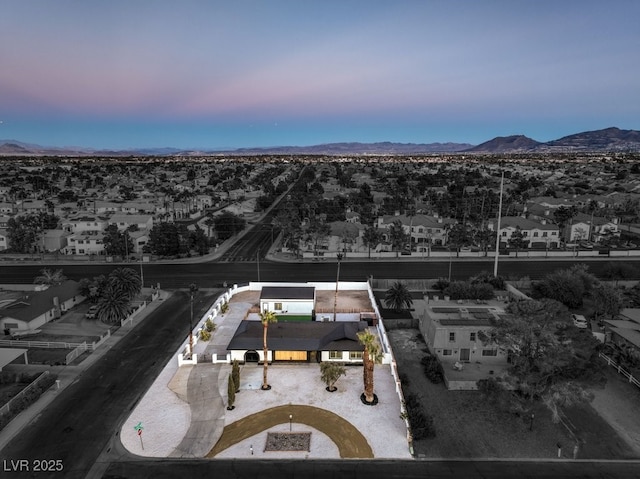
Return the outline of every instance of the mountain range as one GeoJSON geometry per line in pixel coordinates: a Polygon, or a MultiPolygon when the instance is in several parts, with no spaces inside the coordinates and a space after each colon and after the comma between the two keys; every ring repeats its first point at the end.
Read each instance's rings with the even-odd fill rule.
{"type": "Polygon", "coordinates": [[[583,132],[567,136],[548,142],[539,142],[523,135],[517,135],[495,138],[475,146],[467,143],[435,143],[423,144],[386,142],[370,143],[345,142],[307,146],[289,146],[219,150],[213,149],[195,150],[172,148],[146,148],[123,150],[97,150],[85,148],[68,147],[64,148],[48,147],[11,140],[0,140],[0,156],[129,156],[133,155],[152,156],[236,155],[266,155],[273,154],[296,155],[407,155],[445,153],[484,153],[488,154],[503,153],[604,152],[640,152],[640,130],[622,130],[615,127],[600,130],[583,132]]]}

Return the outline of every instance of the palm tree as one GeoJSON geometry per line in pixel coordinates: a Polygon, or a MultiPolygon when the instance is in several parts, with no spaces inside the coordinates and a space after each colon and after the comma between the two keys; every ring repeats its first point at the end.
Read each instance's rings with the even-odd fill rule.
{"type": "Polygon", "coordinates": [[[372,226],[367,226],[365,230],[364,229],[363,240],[364,244],[368,247],[368,258],[370,259],[371,248],[376,247],[379,243],[381,238],[380,234],[376,228],[372,226]]]}
{"type": "Polygon", "coordinates": [[[126,295],[130,299],[134,298],[141,292],[141,281],[139,273],[132,269],[122,267],[114,269],[109,275],[108,281],[111,286],[126,295]]]}
{"type": "Polygon", "coordinates": [[[263,384],[261,387],[262,390],[268,390],[272,388],[267,381],[268,355],[267,338],[268,324],[277,322],[277,317],[275,313],[271,311],[266,310],[260,314],[261,321],[263,326],[263,351],[264,355],[263,366],[263,384]]]}
{"type": "Polygon", "coordinates": [[[66,276],[64,276],[62,269],[53,270],[46,268],[40,270],[40,275],[35,278],[34,281],[35,284],[42,284],[52,286],[56,286],[61,284],[67,280],[66,276]]]}
{"type": "Polygon", "coordinates": [[[395,311],[399,311],[404,308],[407,309],[412,306],[413,302],[410,292],[404,283],[395,282],[392,287],[387,290],[385,294],[385,301],[386,305],[392,307],[395,311]]]}
{"type": "Polygon", "coordinates": [[[373,405],[377,404],[377,397],[374,393],[374,367],[375,363],[381,363],[382,359],[382,351],[380,343],[378,341],[377,336],[368,329],[357,333],[358,341],[364,346],[363,357],[364,369],[363,373],[364,391],[361,397],[364,404],[373,405]]]}
{"type": "Polygon", "coordinates": [[[130,299],[126,293],[109,283],[104,290],[100,299],[97,304],[97,317],[102,321],[108,324],[114,324],[122,320],[127,316],[129,309],[129,299],[130,299]]]}

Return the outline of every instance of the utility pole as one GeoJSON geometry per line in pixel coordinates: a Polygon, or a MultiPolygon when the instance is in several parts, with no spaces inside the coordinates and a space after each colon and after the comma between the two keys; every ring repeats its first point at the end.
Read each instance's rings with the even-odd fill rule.
{"type": "Polygon", "coordinates": [[[257,279],[259,283],[260,281],[260,275],[259,258],[259,248],[258,251],[256,253],[257,273],[257,279]]]}
{"type": "Polygon", "coordinates": [[[189,342],[190,357],[194,356],[193,355],[193,303],[194,295],[198,290],[198,286],[194,283],[189,284],[190,294],[190,319],[189,342]]]}
{"type": "Polygon", "coordinates": [[[499,208],[498,213],[496,233],[495,260],[494,258],[494,277],[497,277],[498,273],[498,266],[500,235],[501,216],[502,210],[503,191],[504,177],[504,171],[502,171],[501,179],[500,194],[499,208]]]}
{"type": "Polygon", "coordinates": [[[338,252],[337,257],[338,264],[337,267],[337,271],[336,284],[334,301],[333,316],[333,321],[336,321],[337,309],[338,288],[339,282],[340,265],[342,258],[343,260],[343,254],[338,252]]]}

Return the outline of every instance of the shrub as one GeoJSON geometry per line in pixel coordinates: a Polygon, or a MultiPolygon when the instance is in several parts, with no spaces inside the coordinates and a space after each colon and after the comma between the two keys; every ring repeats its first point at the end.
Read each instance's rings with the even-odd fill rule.
{"type": "Polygon", "coordinates": [[[229,305],[227,301],[225,301],[221,306],[221,314],[225,315],[229,308],[229,305]]]}
{"type": "Polygon", "coordinates": [[[233,381],[236,387],[236,393],[240,391],[240,370],[239,363],[237,359],[235,359],[232,364],[232,371],[231,376],[232,374],[233,381]]]}
{"type": "Polygon", "coordinates": [[[201,329],[199,335],[201,340],[205,341],[209,341],[211,337],[211,333],[205,329],[202,330],[201,329]]]}
{"type": "Polygon", "coordinates": [[[480,283],[474,284],[464,281],[457,281],[452,283],[442,292],[453,300],[466,299],[492,299],[494,296],[493,287],[488,283],[480,283]]]}
{"type": "Polygon", "coordinates": [[[211,319],[207,319],[205,323],[205,328],[207,332],[211,333],[216,330],[216,325],[211,319]]]}
{"type": "Polygon", "coordinates": [[[428,355],[421,358],[421,364],[423,365],[423,369],[426,376],[432,383],[437,384],[443,382],[444,373],[441,365],[436,356],[428,355]]]}
{"type": "Polygon", "coordinates": [[[448,279],[444,278],[440,278],[433,284],[433,288],[440,291],[444,291],[450,284],[451,283],[448,279]]]}
{"type": "Polygon", "coordinates": [[[227,409],[232,410],[234,407],[236,388],[232,375],[230,374],[228,377],[228,404],[227,409]]]}
{"type": "Polygon", "coordinates": [[[409,422],[411,428],[411,432],[414,440],[419,440],[431,437],[435,437],[436,433],[433,421],[433,416],[425,413],[419,400],[414,394],[408,394],[405,399],[406,416],[409,422]]]}

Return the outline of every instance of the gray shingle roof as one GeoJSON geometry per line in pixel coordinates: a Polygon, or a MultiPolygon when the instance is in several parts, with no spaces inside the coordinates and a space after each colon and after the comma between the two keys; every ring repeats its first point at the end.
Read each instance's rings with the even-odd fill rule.
{"type": "MultiPolygon", "coordinates": [[[[358,341],[356,334],[366,329],[368,324],[364,321],[354,322],[284,322],[271,324],[268,328],[267,342],[269,350],[316,351],[341,350],[360,351],[364,349],[358,341]]],[[[263,324],[258,321],[243,320],[240,324],[227,347],[228,350],[263,350],[263,324]]]]}

